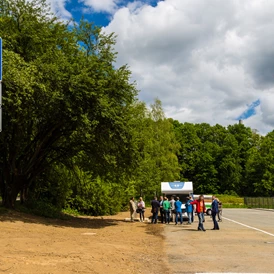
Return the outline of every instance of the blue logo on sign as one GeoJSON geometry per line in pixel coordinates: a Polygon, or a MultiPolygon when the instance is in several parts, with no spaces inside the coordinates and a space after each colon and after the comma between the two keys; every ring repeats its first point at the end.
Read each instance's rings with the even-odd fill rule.
{"type": "Polygon", "coordinates": [[[183,189],[185,183],[183,182],[169,182],[170,188],[173,189],[183,189]]]}

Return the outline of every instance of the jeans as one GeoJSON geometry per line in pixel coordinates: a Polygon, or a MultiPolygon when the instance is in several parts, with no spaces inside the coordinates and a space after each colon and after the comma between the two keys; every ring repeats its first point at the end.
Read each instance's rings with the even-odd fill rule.
{"type": "Polygon", "coordinates": [[[144,210],[141,210],[139,214],[140,214],[140,221],[144,221],[144,210]]]}
{"type": "Polygon", "coordinates": [[[188,218],[188,223],[192,223],[192,212],[187,212],[188,218]]]}
{"type": "Polygon", "coordinates": [[[165,218],[165,223],[169,223],[170,221],[170,211],[168,210],[164,210],[165,218]]]}
{"type": "Polygon", "coordinates": [[[199,221],[198,226],[198,230],[205,230],[203,224],[204,217],[204,213],[197,213],[199,221]]]}
{"type": "Polygon", "coordinates": [[[155,212],[153,212],[152,221],[152,223],[156,224],[157,223],[158,215],[158,210],[155,212]]]}
{"type": "Polygon", "coordinates": [[[165,213],[164,215],[164,211],[161,207],[160,209],[161,223],[165,222],[164,221],[165,213]]]}
{"type": "Polygon", "coordinates": [[[216,212],[212,212],[212,218],[214,226],[214,229],[219,229],[219,226],[217,221],[216,218],[217,213],[216,212]]]}
{"type": "Polygon", "coordinates": [[[183,223],[182,216],[182,212],[176,212],[176,216],[175,221],[176,225],[178,222],[178,214],[180,217],[180,223],[182,224],[183,223]]]}

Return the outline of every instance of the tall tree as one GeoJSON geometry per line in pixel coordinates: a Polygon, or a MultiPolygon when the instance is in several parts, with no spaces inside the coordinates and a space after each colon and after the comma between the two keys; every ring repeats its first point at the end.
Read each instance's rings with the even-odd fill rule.
{"type": "Polygon", "coordinates": [[[116,56],[112,49],[116,38],[112,35],[103,35],[101,30],[86,22],[81,22],[77,29],[72,29],[48,13],[48,7],[44,0],[27,1],[21,0],[3,0],[8,8],[0,21],[0,35],[4,40],[3,61],[4,74],[3,81],[3,131],[0,136],[1,190],[4,205],[12,208],[19,192],[27,189],[34,184],[39,176],[57,162],[67,163],[76,155],[81,155],[84,162],[89,164],[95,174],[114,174],[118,176],[118,170],[125,170],[132,163],[131,134],[128,128],[129,116],[131,105],[135,102],[137,93],[134,84],[130,83],[130,72],[126,66],[114,70],[113,64],[116,56]]]}

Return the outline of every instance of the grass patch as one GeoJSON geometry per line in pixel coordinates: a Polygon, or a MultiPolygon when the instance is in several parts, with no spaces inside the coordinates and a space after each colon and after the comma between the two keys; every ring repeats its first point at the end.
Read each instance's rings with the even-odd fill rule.
{"type": "Polygon", "coordinates": [[[74,217],[80,216],[84,214],[80,214],[76,209],[66,208],[67,209],[63,209],[62,212],[63,213],[67,215],[74,216],[76,216],[74,217]]]}
{"type": "Polygon", "coordinates": [[[61,219],[65,220],[70,218],[70,216],[64,213],[59,209],[50,204],[47,203],[43,201],[36,201],[36,202],[25,204],[22,205],[20,202],[17,202],[15,207],[16,211],[43,217],[57,219],[61,219]]]}
{"type": "Polygon", "coordinates": [[[244,198],[242,197],[231,195],[220,194],[219,196],[217,193],[216,197],[222,202],[223,208],[247,208],[247,207],[244,203],[244,198]]]}

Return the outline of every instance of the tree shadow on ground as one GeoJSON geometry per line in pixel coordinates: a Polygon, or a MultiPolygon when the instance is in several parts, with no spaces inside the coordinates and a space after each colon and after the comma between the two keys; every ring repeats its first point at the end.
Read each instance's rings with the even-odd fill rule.
{"type": "Polygon", "coordinates": [[[164,235],[163,234],[164,230],[164,226],[160,224],[157,224],[147,223],[146,232],[149,235],[156,236],[161,238],[164,239],[164,235]]]}
{"type": "Polygon", "coordinates": [[[83,216],[77,217],[66,215],[66,219],[53,219],[34,215],[20,212],[15,210],[1,210],[0,215],[0,222],[15,222],[20,221],[26,223],[35,224],[39,224],[48,226],[61,227],[83,228],[94,229],[100,229],[111,226],[116,226],[120,222],[124,221],[122,219],[118,219],[114,217],[109,216],[105,217],[95,217],[83,216]]]}

